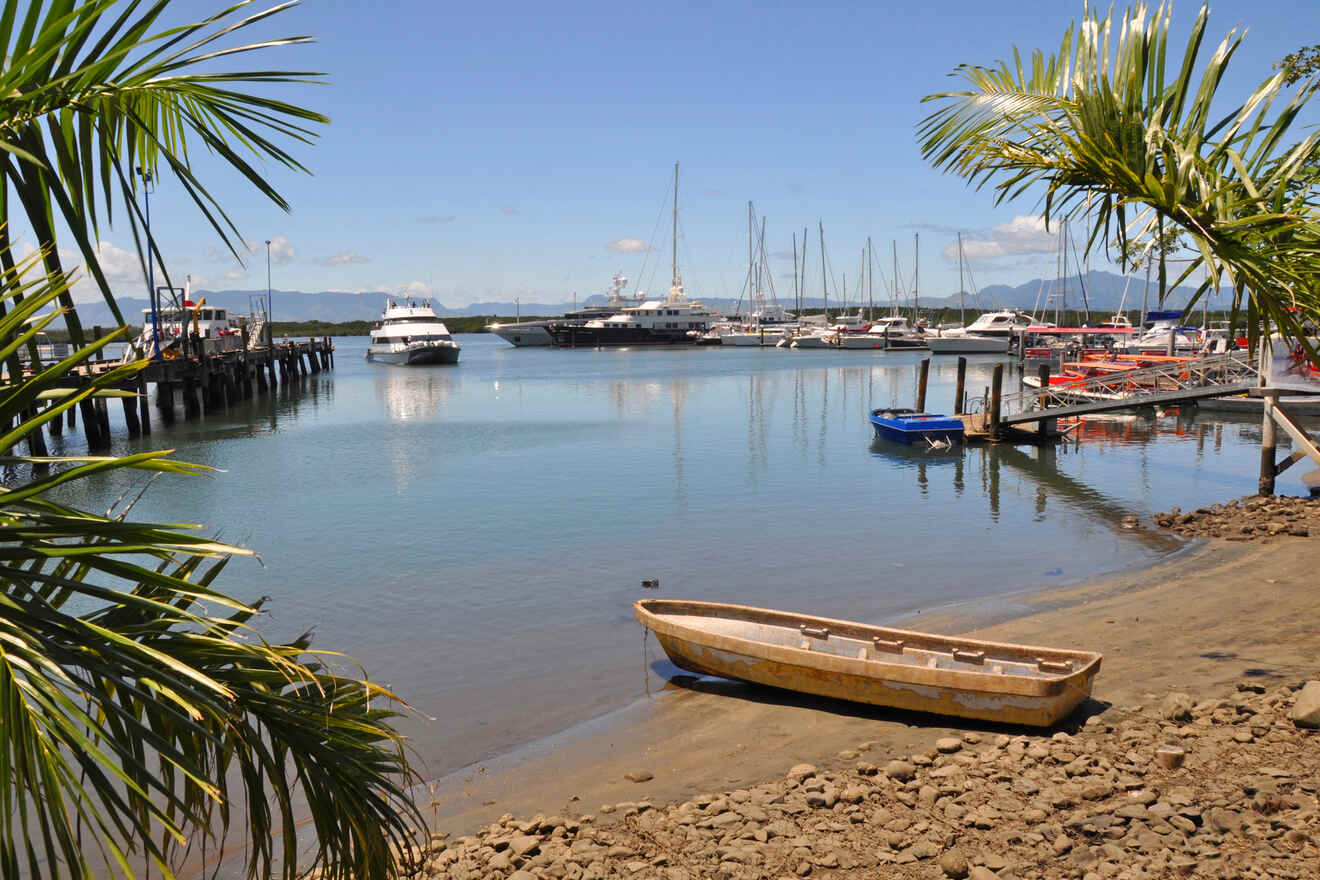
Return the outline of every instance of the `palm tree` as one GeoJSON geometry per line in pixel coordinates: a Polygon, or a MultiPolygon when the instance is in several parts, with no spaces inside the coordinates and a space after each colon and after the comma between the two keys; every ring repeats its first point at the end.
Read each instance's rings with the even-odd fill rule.
{"type": "Polygon", "coordinates": [[[1218,89],[1244,34],[1231,31],[1206,58],[1198,79],[1209,8],[1201,7],[1180,60],[1167,69],[1170,8],[1139,3],[1116,17],[1112,8],[1103,19],[1084,6],[1082,26],[1068,29],[1056,54],[1034,51],[1028,61],[1014,48],[1011,61],[988,66],[961,65],[955,72],[968,88],[929,95],[922,100],[941,105],[918,125],[922,153],[935,167],[963,176],[979,188],[990,184],[999,203],[1042,188],[1045,220],[1091,214],[1090,246],[1111,240],[1124,253],[1131,237],[1153,248],[1170,229],[1185,235],[1194,254],[1175,285],[1201,273],[1197,297],[1227,284],[1235,289],[1234,313],[1246,295],[1250,331],[1278,329],[1291,339],[1305,338],[1304,317],[1320,315],[1320,225],[1314,181],[1304,170],[1320,157],[1320,133],[1288,141],[1303,106],[1320,85],[1314,76],[1289,97],[1283,94],[1288,71],[1276,72],[1235,108],[1218,89]]]}
{"type": "Polygon", "coordinates": [[[409,787],[415,780],[394,721],[402,710],[394,695],[374,685],[347,657],[311,648],[308,635],[282,644],[267,642],[252,623],[267,600],[242,601],[213,586],[229,557],[248,551],[202,537],[188,526],[132,521],[126,508],[101,516],[60,503],[58,487],[110,470],[128,468],[151,474],[194,474],[206,469],[174,461],[164,451],[117,457],[49,458],[15,452],[46,423],[125,386],[147,364],[129,363],[90,379],[74,376],[75,369],[125,330],[89,342],[83,336],[68,290],[75,279],[60,261],[56,230],[66,229],[111,308],[115,301],[96,259],[98,229],[116,210],[126,217],[146,261],[133,194],[135,167],[173,174],[231,250],[237,232],[190,162],[187,147],[201,143],[283,208],[284,202],[256,167],[261,162],[301,168],[279,143],[310,140],[321,115],[268,97],[270,85],[312,80],[314,73],[225,69],[226,63],[252,52],[302,42],[304,36],[232,45],[231,36],[291,7],[291,2],[242,18],[242,2],[192,26],[155,29],[169,2],[4,1],[0,13],[0,179],[0,361],[7,366],[0,388],[0,632],[0,877],[170,876],[183,859],[211,861],[237,828],[242,862],[249,877],[294,876],[310,865],[328,877],[381,878],[397,874],[420,818],[409,787]],[[20,369],[20,353],[36,353],[35,334],[63,317],[76,351],[59,362],[20,369]],[[22,259],[8,235],[11,221],[30,226],[40,247],[22,259]]]}

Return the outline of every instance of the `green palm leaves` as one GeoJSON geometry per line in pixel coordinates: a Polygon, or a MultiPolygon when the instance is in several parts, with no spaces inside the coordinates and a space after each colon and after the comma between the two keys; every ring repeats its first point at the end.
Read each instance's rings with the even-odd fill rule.
{"type": "Polygon", "coordinates": [[[1067,31],[1056,55],[1035,52],[1026,64],[1015,49],[1012,61],[989,67],[962,65],[954,72],[969,88],[926,96],[941,105],[918,125],[923,155],[937,167],[967,178],[978,187],[992,185],[997,201],[1010,200],[1043,185],[1045,218],[1090,216],[1092,242],[1114,240],[1121,248],[1128,237],[1155,242],[1162,224],[1184,230],[1196,255],[1176,283],[1201,275],[1200,292],[1228,285],[1250,296],[1264,324],[1296,337],[1303,335],[1302,315],[1320,315],[1320,221],[1311,169],[1320,157],[1320,136],[1314,132],[1291,143],[1300,110],[1319,86],[1315,78],[1286,95],[1284,71],[1272,76],[1238,106],[1227,106],[1218,86],[1244,35],[1233,31],[1202,60],[1208,10],[1201,7],[1180,60],[1171,56],[1168,41],[1170,7],[1136,4],[1117,18],[1112,9],[1103,19],[1085,9],[1081,26],[1067,31]]]}
{"type": "MultiPolygon", "coordinates": [[[[57,218],[68,228],[111,309],[119,316],[108,283],[97,262],[95,240],[102,220],[113,220],[113,206],[120,201],[141,254],[145,251],[134,197],[134,169],[139,166],[156,174],[168,169],[233,253],[238,231],[194,169],[189,149],[200,146],[233,168],[284,210],[288,205],[254,164],[266,160],[301,171],[302,166],[280,145],[281,141],[308,142],[314,135],[308,124],[328,121],[323,115],[267,96],[270,85],[315,81],[317,74],[274,70],[225,70],[221,64],[261,50],[309,41],[304,35],[228,46],[229,39],[297,4],[288,2],[243,17],[239,14],[252,0],[244,0],[196,24],[152,32],[169,3],[109,0],[33,2],[4,0],[0,15],[0,48],[8,54],[0,80],[0,168],[7,187],[11,186],[39,243],[47,247],[46,270],[54,275],[62,269],[54,244],[57,218]]],[[[8,205],[0,202],[0,222],[9,220],[8,205]]],[[[75,315],[70,317],[75,342],[81,341],[75,315]]]]}
{"type": "Polygon", "coordinates": [[[408,786],[415,780],[393,722],[400,715],[393,695],[369,682],[348,658],[311,648],[307,635],[284,644],[269,644],[250,624],[264,602],[243,603],[212,586],[230,556],[248,552],[202,537],[186,525],[129,521],[126,510],[99,516],[60,503],[62,485],[115,469],[189,475],[205,469],[170,460],[168,450],[117,457],[50,458],[18,455],[18,445],[75,405],[87,416],[94,397],[116,396],[145,365],[142,361],[84,375],[77,370],[118,333],[84,345],[56,244],[56,231],[68,230],[112,309],[115,301],[96,259],[98,229],[120,209],[144,253],[133,186],[135,166],[176,178],[230,249],[237,231],[189,157],[198,144],[283,208],[286,204],[258,169],[263,163],[302,168],[280,143],[309,141],[321,115],[269,97],[270,86],[308,80],[310,73],[226,69],[225,64],[260,50],[304,41],[304,36],[234,45],[232,37],[294,4],[243,16],[241,2],[195,25],[155,30],[169,1],[0,0],[0,304],[0,467],[5,469],[0,485],[0,877],[166,876],[187,858],[211,866],[232,833],[232,860],[251,877],[294,876],[313,865],[329,878],[392,877],[420,819],[408,786]],[[76,349],[64,360],[24,372],[19,361],[42,329],[64,316],[76,349]],[[40,247],[26,259],[19,259],[8,234],[11,210],[32,228],[40,247]]]}
{"type": "MultiPolygon", "coordinates": [[[[0,875],[40,877],[129,876],[147,864],[167,876],[182,852],[218,854],[220,833],[233,824],[243,829],[249,877],[293,876],[301,861],[325,864],[328,877],[384,877],[393,874],[396,854],[407,851],[410,826],[420,820],[406,787],[411,777],[401,741],[389,723],[397,714],[391,693],[333,669],[334,655],[310,650],[307,635],[286,644],[268,644],[248,624],[263,603],[244,604],[211,586],[229,556],[248,552],[184,531],[187,525],[129,522],[125,515],[93,515],[56,502],[59,485],[111,469],[188,474],[205,469],[172,461],[166,451],[125,456],[51,460],[7,455],[0,464],[32,477],[0,488],[0,875]],[[53,463],[61,469],[41,475],[24,465],[53,463]],[[309,815],[312,834],[294,830],[309,815]]],[[[17,385],[0,386],[0,452],[6,452],[37,426],[91,395],[108,393],[146,363],[116,367],[77,389],[69,368],[85,362],[109,337],[17,385]]],[[[11,307],[0,320],[0,357],[18,352],[50,317],[32,318],[64,291],[42,280],[0,290],[0,303],[11,307]]]]}

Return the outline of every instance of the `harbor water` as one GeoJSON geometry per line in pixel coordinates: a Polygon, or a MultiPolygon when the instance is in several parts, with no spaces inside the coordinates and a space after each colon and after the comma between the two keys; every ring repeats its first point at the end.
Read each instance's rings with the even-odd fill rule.
{"type": "MultiPolygon", "coordinates": [[[[1124,529],[1121,517],[1212,504],[1255,491],[1260,418],[1166,412],[1090,418],[1057,447],[910,448],[875,440],[866,415],[875,406],[912,406],[921,353],[736,349],[569,350],[517,349],[490,335],[468,335],[457,367],[383,367],[364,362],[365,338],[338,338],[334,369],[225,411],[155,429],[150,437],[127,441],[116,426],[116,453],[172,447],[177,458],[221,469],[211,478],[164,477],[155,481],[132,512],[135,519],[200,523],[206,532],[253,549],[260,559],[234,559],[219,586],[243,598],[272,597],[261,630],[282,639],[315,628],[315,646],[346,652],[415,708],[404,727],[429,778],[492,758],[645,698],[642,631],[632,618],[632,602],[644,595],[737,602],[871,622],[919,624],[921,613],[957,603],[1010,604],[1023,592],[1150,562],[1184,546],[1153,529],[1124,529]]],[[[82,482],[66,500],[99,511],[142,484],[134,475],[118,473],[82,482]]],[[[928,410],[951,409],[956,358],[932,360],[928,410]]],[[[993,360],[972,358],[966,387],[973,398],[989,385],[993,360]]],[[[1279,492],[1299,494],[1301,466],[1280,478],[1279,492]]],[[[77,431],[52,442],[52,453],[76,452],[77,431]]]]}

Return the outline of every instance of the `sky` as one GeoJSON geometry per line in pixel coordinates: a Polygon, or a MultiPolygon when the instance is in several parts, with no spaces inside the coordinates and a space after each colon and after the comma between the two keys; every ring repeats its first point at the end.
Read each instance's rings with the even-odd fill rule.
{"type": "MultiPolygon", "coordinates": [[[[747,201],[764,217],[778,296],[790,299],[793,239],[807,229],[808,295],[820,295],[819,224],[823,225],[832,277],[855,287],[861,250],[870,236],[880,271],[889,276],[896,247],[906,290],[919,258],[921,295],[942,296],[958,291],[957,232],[964,233],[974,286],[1015,284],[1054,273],[1056,245],[1038,219],[1035,195],[996,207],[992,195],[930,167],[920,156],[915,133],[925,95],[957,85],[948,75],[961,62],[989,64],[1020,48],[1054,50],[1083,7],[1079,2],[777,3],[773,2],[547,3],[510,0],[496,4],[398,0],[367,4],[307,0],[254,30],[251,38],[310,34],[316,42],[252,55],[249,65],[325,72],[326,85],[291,85],[274,93],[330,116],[315,144],[291,149],[311,174],[262,166],[293,209],[286,214],[199,149],[192,156],[253,249],[236,262],[175,181],[164,175],[150,199],[154,235],[177,282],[188,273],[196,288],[265,290],[270,240],[270,283],[281,290],[388,291],[427,297],[454,308],[481,301],[566,302],[604,291],[617,270],[635,279],[630,288],[663,293],[669,285],[669,198],[673,164],[679,162],[679,266],[690,297],[738,297],[747,268],[747,201]]],[[[1314,0],[1221,0],[1212,4],[1208,34],[1215,43],[1237,25],[1250,29],[1221,92],[1244,98],[1282,55],[1320,39],[1320,5],[1314,0]]],[[[120,295],[142,296],[145,290],[128,228],[102,229],[101,256],[120,295]]],[[[190,20],[220,8],[214,0],[174,0],[169,20],[190,20]]],[[[1200,4],[1180,1],[1173,9],[1174,42],[1180,47],[1200,4]]]]}

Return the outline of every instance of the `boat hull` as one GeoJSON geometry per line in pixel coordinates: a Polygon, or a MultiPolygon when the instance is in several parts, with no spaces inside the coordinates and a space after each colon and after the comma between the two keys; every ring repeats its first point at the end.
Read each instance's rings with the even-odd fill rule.
{"type": "Polygon", "coordinates": [[[933,354],[979,354],[984,353],[997,354],[1008,353],[1010,345],[1010,337],[968,336],[929,336],[926,340],[926,345],[933,354]]]}
{"type": "Polygon", "coordinates": [[[554,345],[554,340],[543,323],[522,323],[502,326],[490,331],[515,347],[546,347],[554,345]]]}
{"type": "Polygon", "coordinates": [[[951,444],[963,442],[966,427],[960,419],[939,414],[921,413],[908,410],[874,410],[869,417],[877,436],[903,443],[910,443],[919,438],[951,444]]]}
{"type": "Polygon", "coordinates": [[[1057,724],[1088,696],[1102,659],[1100,654],[951,638],[771,610],[715,603],[654,600],[635,603],[635,617],[653,633],[676,666],[699,674],[725,677],[820,696],[906,710],[1011,724],[1047,727],[1057,724]]]}
{"type": "Polygon", "coordinates": [[[443,364],[457,364],[461,348],[457,344],[449,346],[429,346],[391,352],[368,352],[366,359],[370,362],[401,366],[413,366],[443,364]]]}
{"type": "Polygon", "coordinates": [[[546,328],[556,347],[609,347],[655,345],[683,345],[718,344],[718,340],[702,340],[699,335],[690,335],[687,330],[677,329],[629,328],[598,327],[553,326],[546,328]]]}

